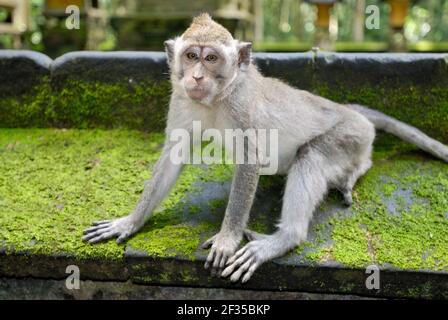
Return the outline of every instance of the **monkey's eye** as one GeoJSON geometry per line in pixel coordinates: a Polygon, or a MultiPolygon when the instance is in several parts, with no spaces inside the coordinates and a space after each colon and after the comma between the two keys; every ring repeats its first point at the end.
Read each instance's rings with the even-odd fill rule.
{"type": "Polygon", "coordinates": [[[194,60],[198,58],[197,54],[193,52],[188,52],[186,55],[189,60],[194,60]]]}
{"type": "Polygon", "coordinates": [[[214,62],[218,59],[217,55],[211,54],[209,56],[208,54],[205,58],[206,61],[210,62],[214,62]]]}

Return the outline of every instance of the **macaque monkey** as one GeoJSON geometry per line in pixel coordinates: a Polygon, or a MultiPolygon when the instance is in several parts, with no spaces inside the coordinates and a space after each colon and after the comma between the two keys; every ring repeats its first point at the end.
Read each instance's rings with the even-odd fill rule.
{"type": "Polygon", "coordinates": [[[261,234],[245,229],[257,187],[260,171],[260,163],[244,163],[236,165],[225,215],[219,232],[203,244],[203,248],[211,248],[204,266],[224,277],[230,276],[230,280],[246,282],[262,263],[285,254],[306,239],[309,223],[316,208],[330,188],[340,190],[347,205],[352,203],[352,189],[356,182],[371,166],[372,145],[375,137],[375,128],[383,130],[414,144],[436,157],[448,162],[448,148],[417,129],[381,113],[359,105],[342,105],[290,86],[276,79],[264,77],[251,62],[251,43],[236,41],[225,28],[211,19],[208,14],[202,14],[194,18],[190,27],[179,37],[165,42],[173,89],[170,102],[166,130],[166,141],[161,155],[133,213],[115,220],[94,222],[85,232],[84,240],[93,243],[114,237],[121,242],[139,230],[170,190],[181,172],[182,164],[174,164],[170,159],[170,151],[174,144],[169,139],[171,131],[180,127],[191,131],[193,121],[201,121],[202,128],[231,129],[261,128],[278,130],[278,173],[287,175],[280,220],[276,232],[270,235],[261,234]],[[244,235],[250,241],[238,251],[237,250],[244,235]]]}

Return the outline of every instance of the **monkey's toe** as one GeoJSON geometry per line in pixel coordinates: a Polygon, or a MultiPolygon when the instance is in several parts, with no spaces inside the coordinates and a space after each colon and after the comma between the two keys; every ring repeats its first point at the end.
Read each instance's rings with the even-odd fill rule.
{"type": "Polygon", "coordinates": [[[343,194],[344,200],[344,204],[348,207],[349,207],[353,204],[353,200],[351,192],[347,192],[343,194]]]}
{"type": "Polygon", "coordinates": [[[244,283],[248,281],[256,270],[263,262],[263,261],[260,255],[261,247],[265,245],[265,241],[256,240],[250,242],[245,246],[237,252],[228,260],[226,269],[222,272],[221,276],[226,277],[230,276],[230,281],[235,282],[242,278],[241,282],[244,283]]]}
{"type": "Polygon", "coordinates": [[[226,265],[228,260],[235,252],[237,247],[240,240],[231,235],[227,233],[219,233],[214,236],[206,241],[202,246],[205,247],[211,247],[210,251],[207,257],[204,265],[205,269],[210,269],[212,276],[219,276],[226,265]]]}

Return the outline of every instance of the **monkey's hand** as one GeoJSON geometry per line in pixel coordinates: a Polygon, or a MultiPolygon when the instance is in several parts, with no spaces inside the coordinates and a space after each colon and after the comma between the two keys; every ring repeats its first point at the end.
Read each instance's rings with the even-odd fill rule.
{"type": "Polygon", "coordinates": [[[222,231],[217,234],[203,243],[201,247],[204,249],[211,248],[211,249],[204,265],[207,270],[211,267],[211,271],[213,275],[220,273],[226,264],[227,260],[234,254],[242,238],[232,234],[222,231]]]}
{"type": "Polygon", "coordinates": [[[87,241],[90,243],[96,243],[103,240],[109,239],[113,237],[117,237],[117,244],[122,242],[131,235],[138,231],[143,224],[136,220],[132,215],[129,215],[118,219],[101,221],[93,222],[92,224],[93,226],[85,230],[82,240],[87,241]]]}

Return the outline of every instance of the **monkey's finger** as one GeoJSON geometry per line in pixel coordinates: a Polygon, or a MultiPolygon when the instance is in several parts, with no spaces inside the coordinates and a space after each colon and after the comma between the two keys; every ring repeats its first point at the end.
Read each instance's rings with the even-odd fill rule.
{"type": "Polygon", "coordinates": [[[211,268],[211,275],[213,276],[217,276],[219,272],[220,275],[220,271],[218,268],[220,262],[222,258],[223,254],[220,250],[217,250],[215,254],[214,261],[213,259],[213,264],[211,268]]]}
{"type": "Polygon", "coordinates": [[[212,274],[215,276],[220,276],[222,272],[226,262],[229,257],[228,256],[226,253],[223,253],[221,256],[221,260],[220,258],[219,262],[218,266],[217,266],[212,274]]]}
{"type": "Polygon", "coordinates": [[[111,231],[104,233],[90,240],[89,239],[89,243],[96,243],[110,238],[116,235],[117,233],[114,231],[111,231]]]}
{"type": "Polygon", "coordinates": [[[223,255],[222,251],[218,250],[217,251],[216,256],[215,256],[212,267],[214,268],[218,268],[220,262],[223,255]]]}
{"type": "Polygon", "coordinates": [[[249,258],[251,257],[251,255],[250,251],[246,251],[242,256],[231,264],[225,269],[224,270],[221,275],[222,277],[226,277],[232,273],[235,269],[236,268],[242,264],[249,258]]]}
{"type": "Polygon", "coordinates": [[[209,249],[213,243],[215,239],[215,236],[205,241],[201,246],[202,249],[209,249]]]}
{"type": "Polygon", "coordinates": [[[82,237],[82,240],[87,241],[100,235],[104,233],[106,233],[110,231],[110,229],[108,228],[104,229],[101,229],[90,233],[82,237]]]}
{"type": "Polygon", "coordinates": [[[130,235],[129,233],[123,233],[118,237],[116,242],[119,244],[125,241],[130,235]]]}
{"type": "Polygon", "coordinates": [[[251,257],[252,254],[248,249],[244,254],[233,263],[233,265],[237,266],[241,265],[245,262],[251,257]]]}
{"type": "Polygon", "coordinates": [[[208,269],[210,265],[213,260],[215,254],[215,250],[216,249],[212,248],[208,256],[207,257],[204,267],[206,268],[204,269],[208,269]]]}
{"type": "Polygon", "coordinates": [[[230,275],[234,270],[236,266],[232,264],[230,265],[224,269],[222,273],[221,272],[221,277],[226,277],[230,275]]]}
{"type": "Polygon", "coordinates": [[[103,220],[101,221],[95,221],[91,224],[94,226],[103,224],[111,222],[111,220],[103,220]]]}
{"type": "Polygon", "coordinates": [[[245,246],[243,248],[238,251],[227,261],[227,265],[230,265],[231,264],[237,259],[244,254],[244,253],[247,249],[249,247],[245,246]]]}
{"type": "Polygon", "coordinates": [[[258,262],[254,262],[250,267],[244,276],[242,280],[242,283],[244,283],[248,281],[251,277],[260,264],[258,262]]]}
{"type": "Polygon", "coordinates": [[[222,272],[222,270],[226,264],[227,261],[229,257],[225,254],[224,253],[219,264],[219,268],[222,272]]]}
{"type": "Polygon", "coordinates": [[[83,234],[87,234],[98,230],[100,229],[104,229],[109,227],[111,225],[107,224],[103,224],[95,226],[85,229],[83,233],[83,234]]]}
{"type": "Polygon", "coordinates": [[[234,272],[230,278],[230,281],[234,282],[238,281],[242,274],[244,272],[249,268],[251,264],[253,259],[252,258],[238,268],[238,270],[234,272]]]}

